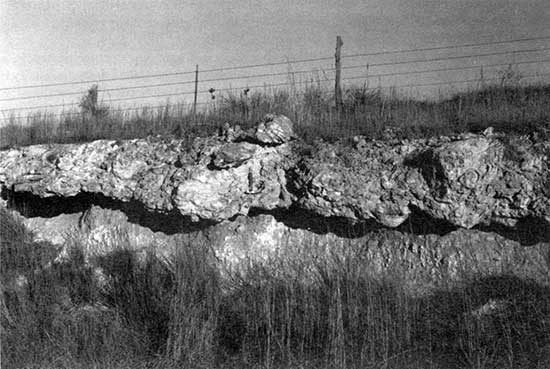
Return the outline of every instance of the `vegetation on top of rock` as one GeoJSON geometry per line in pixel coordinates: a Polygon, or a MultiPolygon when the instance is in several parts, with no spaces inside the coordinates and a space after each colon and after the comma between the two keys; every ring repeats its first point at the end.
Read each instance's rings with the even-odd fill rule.
{"type": "Polygon", "coordinates": [[[384,95],[380,90],[350,88],[344,95],[344,107],[336,111],[331,105],[332,100],[320,86],[310,85],[301,92],[273,89],[251,92],[250,96],[239,96],[229,92],[227,96],[216,100],[206,112],[193,115],[190,107],[183,104],[169,104],[159,109],[136,110],[131,113],[110,109],[98,103],[99,99],[91,89],[81,103],[84,114],[76,115],[70,110],[59,116],[45,112],[38,112],[25,117],[12,116],[0,129],[0,148],[46,143],[86,142],[98,139],[119,139],[142,138],[148,135],[175,135],[190,142],[197,136],[210,136],[228,122],[231,126],[238,125],[244,130],[254,126],[268,113],[282,114],[290,118],[295,124],[297,134],[308,143],[320,139],[330,142],[362,135],[370,139],[384,139],[388,136],[399,139],[422,138],[471,132],[480,132],[491,125],[496,131],[523,134],[536,133],[546,140],[550,134],[550,85],[544,84],[526,86],[516,85],[485,86],[481,89],[458,94],[452,98],[435,101],[420,101],[384,95]]]}

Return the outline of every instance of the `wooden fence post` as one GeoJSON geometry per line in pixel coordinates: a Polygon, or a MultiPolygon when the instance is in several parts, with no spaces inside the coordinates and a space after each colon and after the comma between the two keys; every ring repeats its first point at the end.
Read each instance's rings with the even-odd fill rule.
{"type": "Polygon", "coordinates": [[[193,110],[193,115],[195,118],[196,114],[197,99],[198,91],[198,82],[199,68],[198,63],[196,66],[195,81],[194,99],[193,110]]]}
{"type": "Polygon", "coordinates": [[[335,103],[338,110],[342,107],[342,100],[341,77],[341,49],[343,42],[340,36],[337,36],[336,42],[335,63],[335,103]]]}

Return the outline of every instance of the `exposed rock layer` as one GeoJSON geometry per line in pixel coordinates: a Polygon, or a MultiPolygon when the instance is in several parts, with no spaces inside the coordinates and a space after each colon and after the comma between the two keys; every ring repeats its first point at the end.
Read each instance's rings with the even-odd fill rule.
{"type": "Polygon", "coordinates": [[[224,126],[219,136],[196,139],[190,147],[175,138],[152,138],[123,141],[102,140],[78,145],[39,145],[0,152],[0,184],[7,206],[25,215],[24,222],[39,240],[69,247],[73,238],[83,244],[87,261],[101,272],[101,261],[121,247],[129,248],[138,255],[152,253],[164,260],[169,259],[188,242],[207,244],[215,253],[221,267],[245,272],[249,262],[254,261],[266,268],[276,268],[278,274],[291,273],[293,277],[310,278],[316,263],[356,262],[375,276],[399,275],[412,293],[422,293],[470,276],[509,273],[550,285],[550,142],[515,136],[496,135],[491,132],[418,140],[369,141],[357,136],[352,145],[343,142],[332,144],[320,142],[310,146],[296,139],[290,119],[279,116],[269,116],[254,129],[245,132],[238,127],[224,126]]]}
{"type": "Polygon", "coordinates": [[[489,131],[480,135],[469,134],[434,139],[391,141],[367,141],[360,137],[355,139],[355,148],[345,143],[308,145],[296,140],[290,119],[280,116],[270,116],[249,133],[225,126],[223,134],[217,137],[197,138],[191,147],[185,147],[182,140],[153,138],[118,141],[102,140],[84,144],[58,145],[39,145],[0,152],[0,181],[4,194],[28,193],[43,198],[65,198],[85,194],[95,194],[118,201],[139,203],[148,211],[172,214],[176,212],[195,221],[204,220],[219,222],[240,215],[247,215],[251,209],[270,211],[292,207],[306,210],[325,217],[339,217],[354,221],[375,221],[386,227],[394,228],[404,223],[415,208],[434,218],[462,228],[495,226],[513,228],[527,219],[536,222],[539,241],[550,241],[550,141],[536,142],[527,137],[495,135],[489,131]]]}
{"type": "MultiPolygon", "coordinates": [[[[387,276],[403,281],[411,294],[425,294],[447,285],[472,277],[506,274],[532,279],[546,285],[550,285],[550,244],[541,244],[531,247],[523,247],[518,243],[493,233],[461,229],[456,230],[444,235],[431,234],[419,235],[393,230],[381,229],[363,234],[354,234],[350,228],[348,237],[339,236],[327,229],[326,233],[294,228],[279,221],[272,215],[243,216],[186,234],[169,235],[129,222],[126,214],[121,211],[93,206],[82,213],[64,214],[51,218],[32,217],[23,220],[26,226],[34,231],[37,241],[47,241],[60,246],[71,246],[66,241],[75,239],[83,245],[89,264],[102,269],[101,260],[123,248],[135,252],[138,258],[150,253],[163,260],[171,260],[178,250],[190,243],[208,246],[215,254],[222,272],[226,271],[246,273],[251,264],[274,269],[280,277],[299,278],[310,278],[310,271],[320,265],[344,266],[346,262],[356,263],[376,278],[387,276]]],[[[65,253],[60,249],[61,261],[65,253]]]]}

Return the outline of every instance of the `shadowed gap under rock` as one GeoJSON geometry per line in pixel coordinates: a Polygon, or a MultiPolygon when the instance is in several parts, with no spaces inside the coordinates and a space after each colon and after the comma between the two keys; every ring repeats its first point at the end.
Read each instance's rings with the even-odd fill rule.
{"type": "Polygon", "coordinates": [[[510,227],[497,223],[493,223],[486,225],[479,225],[473,228],[486,232],[495,232],[508,239],[516,241],[525,246],[531,246],[541,242],[550,242],[550,224],[542,219],[531,216],[519,219],[514,227],[510,227]]]}
{"type": "MultiPolygon", "coordinates": [[[[278,209],[269,211],[255,208],[249,212],[249,216],[256,216],[262,214],[267,214],[271,215],[278,221],[293,229],[306,229],[314,233],[321,235],[332,233],[344,238],[360,238],[372,232],[389,228],[374,220],[356,221],[354,222],[344,217],[328,217],[320,215],[314,212],[296,207],[292,207],[288,209],[278,209]]],[[[407,220],[399,226],[392,229],[404,233],[411,233],[417,235],[436,234],[442,236],[458,229],[459,228],[444,220],[436,219],[416,207],[411,206],[411,214],[407,220]]]]}
{"type": "Polygon", "coordinates": [[[55,197],[42,198],[27,192],[14,192],[4,188],[1,193],[2,199],[7,200],[7,208],[15,210],[26,217],[35,217],[50,218],[65,214],[83,213],[94,205],[105,209],[122,211],[128,218],[128,222],[148,228],[155,232],[162,232],[169,235],[181,233],[189,233],[206,229],[216,223],[212,221],[204,220],[197,222],[192,222],[190,218],[182,215],[176,210],[164,213],[151,211],[136,200],[125,202],[107,197],[101,194],[83,192],[71,197],[55,197]]]}
{"type": "MultiPolygon", "coordinates": [[[[217,224],[209,220],[203,220],[196,222],[191,221],[190,217],[181,215],[177,210],[163,213],[150,211],[141,203],[135,200],[127,202],[112,199],[101,194],[88,193],[84,192],[72,197],[53,197],[43,198],[27,192],[16,192],[3,188],[1,192],[2,199],[7,200],[7,207],[15,210],[27,217],[36,217],[51,218],[62,214],[83,213],[94,205],[106,209],[123,211],[127,216],[129,222],[148,228],[155,232],[162,232],[168,235],[200,231],[217,224]]],[[[271,215],[278,221],[293,229],[303,229],[321,235],[332,233],[340,237],[353,239],[363,237],[369,233],[389,228],[373,220],[355,222],[343,217],[327,217],[292,205],[290,208],[269,210],[252,208],[247,216],[254,217],[260,215],[271,215]]],[[[518,221],[516,227],[508,227],[498,224],[481,225],[473,228],[485,232],[493,232],[526,246],[534,245],[540,242],[550,242],[550,224],[543,220],[533,217],[527,217],[518,221]]],[[[393,229],[399,232],[420,235],[434,234],[443,236],[458,229],[458,227],[445,220],[435,218],[414,206],[410,206],[411,214],[404,223],[393,229]]]]}

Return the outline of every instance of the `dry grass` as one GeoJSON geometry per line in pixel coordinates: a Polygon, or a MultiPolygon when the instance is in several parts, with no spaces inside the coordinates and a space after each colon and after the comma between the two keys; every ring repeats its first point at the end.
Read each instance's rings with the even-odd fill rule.
{"type": "Polygon", "coordinates": [[[25,117],[12,116],[0,129],[0,148],[46,143],[84,142],[102,138],[115,139],[137,138],[149,135],[163,135],[174,134],[189,139],[214,133],[223,123],[239,124],[245,127],[251,126],[268,113],[285,114],[296,123],[301,137],[309,141],[319,138],[331,141],[357,135],[363,135],[373,138],[382,138],[387,127],[393,127],[401,138],[413,138],[481,130],[492,125],[498,130],[530,132],[541,129],[547,135],[550,128],[550,86],[546,84],[524,86],[518,83],[489,86],[458,94],[451,98],[434,101],[421,101],[399,97],[394,91],[387,94],[378,89],[363,87],[350,87],[345,91],[343,107],[335,110],[332,95],[325,90],[320,82],[313,81],[300,90],[293,87],[285,90],[269,88],[247,94],[229,92],[217,98],[201,112],[193,117],[190,107],[183,104],[168,104],[162,108],[124,111],[101,105],[89,107],[89,99],[82,98],[88,103],[79,111],[66,111],[60,116],[45,112],[38,112],[25,117]]]}
{"type": "Polygon", "coordinates": [[[4,210],[0,209],[2,277],[1,314],[2,368],[397,368],[547,368],[550,360],[550,288],[509,275],[480,276],[423,297],[413,297],[403,288],[405,284],[398,273],[388,271],[387,275],[371,276],[368,260],[358,254],[334,255],[321,260],[305,256],[280,269],[274,260],[270,266],[251,264],[243,273],[221,278],[216,260],[207,245],[188,240],[182,243],[176,256],[170,260],[160,260],[152,254],[138,256],[123,240],[117,250],[86,261],[78,243],[71,244],[67,258],[55,261],[58,251],[46,244],[36,244],[20,223],[4,210]]]}

